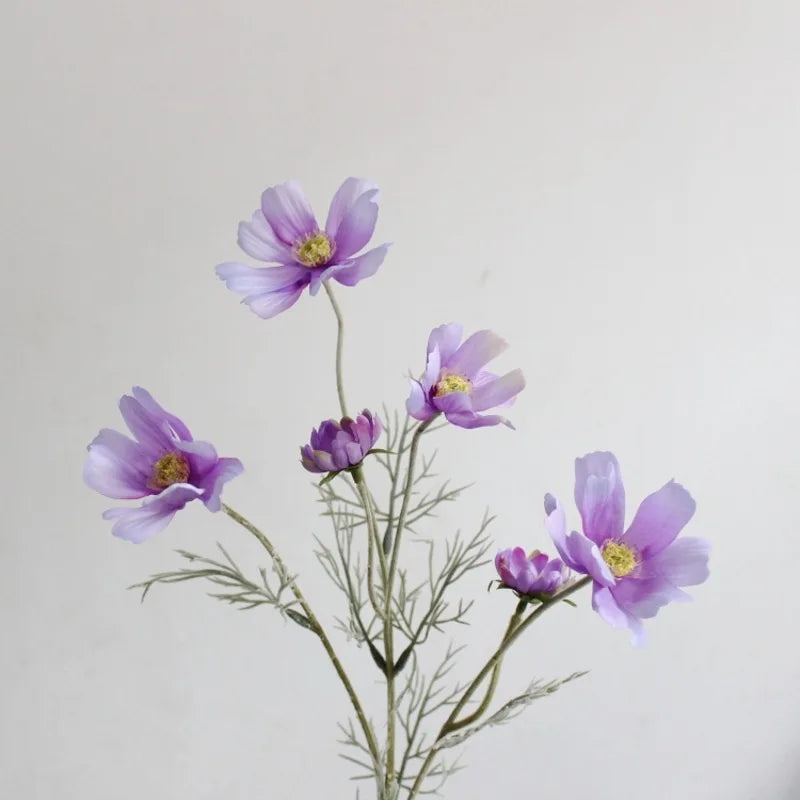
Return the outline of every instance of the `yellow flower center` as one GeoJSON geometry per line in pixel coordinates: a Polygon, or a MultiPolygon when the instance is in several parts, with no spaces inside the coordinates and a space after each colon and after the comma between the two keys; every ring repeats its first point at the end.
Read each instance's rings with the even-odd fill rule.
{"type": "Polygon", "coordinates": [[[607,541],[602,548],[602,556],[615,577],[623,577],[629,574],[639,564],[636,552],[630,547],[622,543],[614,541],[607,541]]]}
{"type": "Polygon", "coordinates": [[[176,452],[166,454],[155,463],[150,480],[150,487],[156,489],[163,489],[176,483],[182,483],[187,481],[190,473],[190,469],[188,461],[184,455],[176,452]]]}
{"type": "Polygon", "coordinates": [[[434,397],[440,397],[457,392],[465,393],[469,391],[472,385],[470,381],[463,377],[458,375],[446,375],[440,379],[436,385],[434,393],[434,397]]]}
{"type": "Polygon", "coordinates": [[[334,247],[333,244],[326,234],[319,232],[310,235],[296,245],[296,254],[299,261],[309,267],[316,267],[328,262],[332,255],[334,247]]]}

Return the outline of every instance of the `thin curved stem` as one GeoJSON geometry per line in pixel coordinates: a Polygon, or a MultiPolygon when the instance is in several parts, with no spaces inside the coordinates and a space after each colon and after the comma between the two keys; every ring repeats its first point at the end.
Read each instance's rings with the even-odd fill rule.
{"type": "Polygon", "coordinates": [[[539,616],[555,605],[591,582],[591,576],[586,576],[549,599],[544,601],[526,618],[512,629],[510,624],[500,644],[467,688],[441,728],[409,792],[408,800],[413,800],[417,795],[438,751],[438,745],[445,736],[460,727],[457,721],[458,716],[474,693],[489,673],[493,671],[509,648],[539,616]]]}
{"type": "MultiPolygon", "coordinates": [[[[484,696],[477,709],[467,716],[450,724],[448,733],[466,727],[479,719],[486,711],[494,695],[500,675],[503,659],[502,655],[496,662],[492,670],[490,681],[484,696]]],[[[517,626],[527,605],[526,601],[520,600],[509,622],[501,643],[506,641],[517,626]]]]}
{"type": "Polygon", "coordinates": [[[323,285],[328,296],[337,321],[336,367],[336,380],[337,390],[342,416],[348,416],[346,401],[344,391],[342,362],[344,330],[344,322],[342,313],[334,294],[329,281],[324,281],[323,285]]]}
{"type": "Polygon", "coordinates": [[[290,575],[283,561],[266,535],[252,523],[229,506],[223,503],[222,508],[228,516],[254,536],[270,556],[281,579],[288,579],[290,588],[302,609],[310,625],[319,638],[351,702],[365,737],[367,747],[377,768],[380,764],[380,753],[371,727],[365,715],[357,694],[321,624],[308,603],[296,582],[290,575]]]}
{"type": "Polygon", "coordinates": [[[392,553],[388,576],[390,591],[396,569],[400,547],[402,533],[405,526],[414,482],[414,469],[420,438],[437,417],[433,416],[419,425],[414,432],[410,446],[407,473],[403,496],[403,500],[392,544],[392,553]]]}

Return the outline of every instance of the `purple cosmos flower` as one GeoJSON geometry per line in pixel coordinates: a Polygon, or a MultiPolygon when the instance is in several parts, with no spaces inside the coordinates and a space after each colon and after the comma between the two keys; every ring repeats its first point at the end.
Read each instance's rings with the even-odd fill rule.
{"type": "Polygon", "coordinates": [[[215,512],[221,509],[220,495],[224,484],[244,471],[241,462],[234,458],[219,458],[212,444],[195,440],[183,422],[160,407],[148,392],[139,387],[133,387],[132,396],[124,395],[119,404],[122,415],[135,440],[111,429],[103,429],[89,446],[84,469],[84,480],[91,488],[108,497],[118,499],[146,498],[140,507],[110,509],[103,514],[103,518],[116,520],[111,534],[138,544],[161,531],[178,511],[191,501],[199,497],[210,511],[215,512]]]}
{"type": "Polygon", "coordinates": [[[535,550],[528,556],[521,546],[500,551],[496,555],[495,566],[503,584],[521,595],[551,595],[557,591],[567,579],[569,572],[565,564],[559,559],[551,559],[545,554],[535,550]]]}
{"type": "Polygon", "coordinates": [[[574,570],[593,578],[593,607],[611,626],[629,629],[634,644],[644,644],[645,634],[641,619],[654,617],[661,607],[673,601],[690,601],[690,596],[678,587],[701,584],[708,576],[709,543],[698,538],[675,539],[694,514],[696,503],[682,486],[672,481],[644,499],[628,529],[624,531],[625,494],[618,462],[610,452],[594,452],[576,460],[575,500],[583,520],[583,535],[574,531],[568,535],[564,510],[550,494],[545,497],[548,530],[563,560],[574,570]]]}
{"type": "Polygon", "coordinates": [[[406,403],[408,414],[424,422],[440,412],[453,424],[466,428],[473,428],[501,423],[513,428],[508,420],[497,414],[484,415],[477,413],[497,407],[510,405],[526,384],[521,370],[516,369],[500,377],[483,369],[485,365],[506,349],[508,343],[492,331],[485,330],[474,333],[461,344],[462,326],[454,322],[436,327],[430,334],[427,347],[426,370],[421,380],[412,379],[411,393],[406,403]]]}
{"type": "Polygon", "coordinates": [[[345,416],[339,423],[332,419],[323,421],[318,428],[312,430],[309,443],[300,448],[302,465],[308,470],[316,473],[341,471],[358,465],[372,448],[382,434],[382,426],[379,418],[366,409],[354,420],[345,416]]]}
{"type": "Polygon", "coordinates": [[[261,208],[255,211],[250,222],[240,222],[237,243],[250,256],[260,261],[280,265],[266,268],[253,268],[235,261],[217,265],[216,272],[229,289],[244,296],[244,301],[260,318],[270,318],[292,306],[308,285],[313,296],[325,280],[332,278],[347,286],[352,286],[375,273],[385,258],[389,245],[383,244],[360,255],[356,255],[368,242],[374,230],[378,212],[378,187],[367,181],[351,177],[345,180],[334,196],[329,211],[325,228],[321,229],[299,184],[291,181],[266,189],[262,195],[261,208]]]}

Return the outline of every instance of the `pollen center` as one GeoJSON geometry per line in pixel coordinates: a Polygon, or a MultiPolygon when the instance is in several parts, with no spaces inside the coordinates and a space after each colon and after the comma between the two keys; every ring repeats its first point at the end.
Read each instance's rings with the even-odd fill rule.
{"type": "Polygon", "coordinates": [[[607,541],[602,548],[602,556],[615,577],[623,577],[629,574],[638,564],[638,560],[636,552],[628,546],[619,542],[613,541],[607,541]]]}
{"type": "Polygon", "coordinates": [[[176,483],[182,483],[187,481],[190,473],[190,469],[188,461],[184,455],[176,452],[172,452],[165,455],[158,460],[154,465],[149,484],[151,488],[158,489],[163,489],[176,483]]]}
{"type": "Polygon", "coordinates": [[[436,385],[434,393],[434,397],[440,397],[457,392],[465,393],[469,391],[472,385],[470,381],[458,375],[448,375],[441,378],[436,385]]]}
{"type": "Polygon", "coordinates": [[[331,241],[326,234],[320,232],[310,235],[296,245],[296,255],[299,261],[309,267],[317,267],[328,262],[332,255],[334,247],[331,241]]]}

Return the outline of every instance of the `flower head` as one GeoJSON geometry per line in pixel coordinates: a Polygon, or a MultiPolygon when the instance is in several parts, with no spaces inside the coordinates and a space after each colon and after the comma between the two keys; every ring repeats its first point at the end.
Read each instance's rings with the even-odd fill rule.
{"type": "Polygon", "coordinates": [[[312,295],[316,294],[323,282],[330,278],[350,287],[375,273],[383,261],[389,246],[385,244],[357,255],[372,237],[378,214],[378,187],[367,181],[350,177],[345,180],[333,197],[324,229],[320,227],[299,184],[293,181],[267,188],[262,194],[261,207],[254,212],[250,221],[239,223],[238,244],[251,258],[279,266],[255,268],[234,261],[217,265],[216,272],[231,290],[244,296],[243,300],[260,318],[270,318],[292,306],[308,286],[312,295]]]}
{"type": "Polygon", "coordinates": [[[189,502],[199,498],[211,512],[221,509],[220,495],[224,484],[244,471],[241,462],[234,458],[219,458],[212,444],[194,440],[186,425],[179,419],[161,408],[147,391],[135,386],[131,395],[124,395],[120,401],[121,413],[134,439],[110,429],[103,429],[89,445],[83,473],[85,482],[93,489],[108,497],[118,499],[145,499],[139,507],[110,509],[103,514],[103,518],[115,520],[112,535],[137,543],[148,539],[163,529],[177,512],[189,502]]]}
{"type": "Polygon", "coordinates": [[[500,377],[483,369],[485,365],[506,349],[508,343],[493,332],[485,330],[474,333],[462,343],[462,327],[454,322],[436,327],[430,334],[427,347],[426,370],[421,380],[411,380],[411,393],[406,403],[408,413],[416,419],[426,421],[441,411],[449,422],[464,428],[473,428],[501,423],[513,428],[509,421],[500,415],[476,413],[499,407],[510,405],[526,384],[521,370],[516,369],[500,377]]]}
{"type": "Polygon", "coordinates": [[[379,418],[366,409],[355,419],[344,417],[338,422],[332,419],[323,421],[318,428],[312,430],[309,443],[300,448],[302,465],[308,470],[315,473],[336,472],[357,466],[374,446],[382,432],[382,426],[379,418]]]}
{"type": "Polygon", "coordinates": [[[517,547],[499,551],[495,558],[495,566],[503,584],[521,595],[552,595],[563,585],[570,572],[560,559],[550,559],[546,554],[536,551],[527,556],[523,548],[517,547]]]}
{"type": "Polygon", "coordinates": [[[576,460],[575,500],[582,518],[583,534],[574,531],[567,535],[566,517],[562,508],[550,494],[545,497],[548,530],[564,562],[575,571],[591,576],[593,580],[593,607],[611,626],[629,629],[634,644],[644,644],[645,634],[641,620],[655,616],[660,608],[672,601],[685,602],[692,598],[678,587],[700,584],[708,578],[709,545],[704,539],[684,537],[677,541],[678,535],[694,514],[696,503],[682,486],[672,481],[644,499],[628,528],[624,531],[625,495],[618,462],[612,453],[594,452],[576,460]]]}

